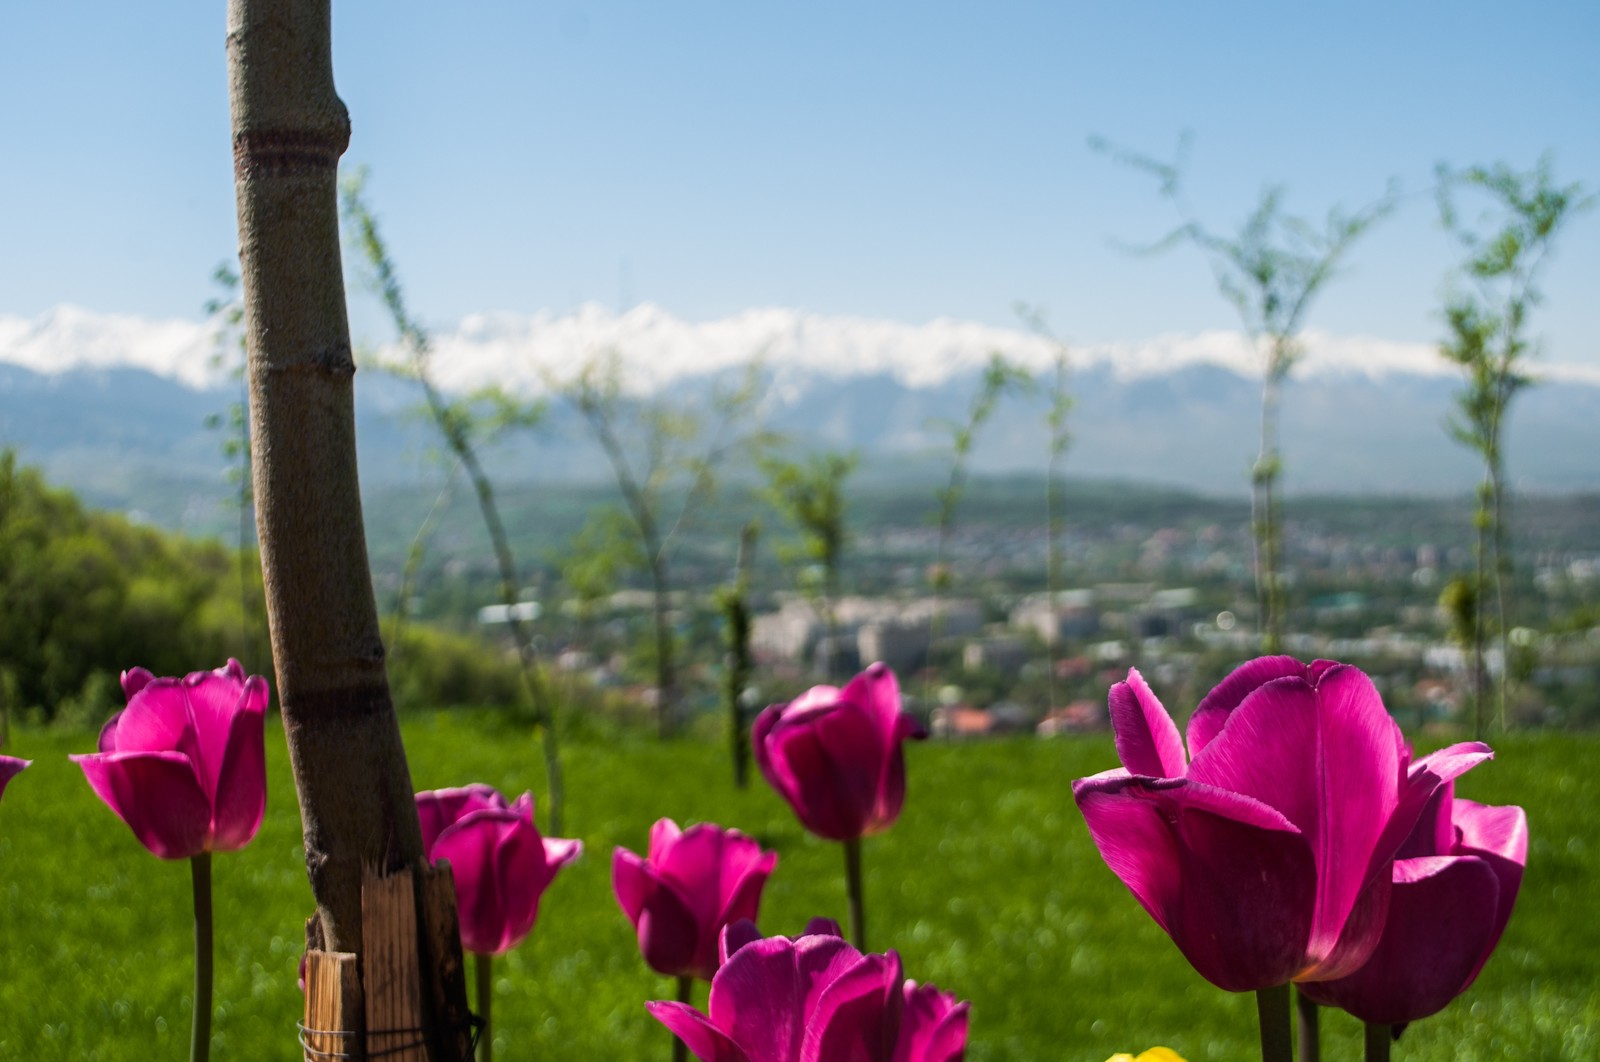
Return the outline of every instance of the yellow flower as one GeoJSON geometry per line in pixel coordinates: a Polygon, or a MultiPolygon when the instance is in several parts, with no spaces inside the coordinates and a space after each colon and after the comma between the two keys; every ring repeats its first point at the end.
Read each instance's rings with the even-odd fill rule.
{"type": "Polygon", "coordinates": [[[1177,1053],[1168,1048],[1158,1046],[1145,1051],[1137,1056],[1126,1053],[1120,1053],[1111,1057],[1107,1062],[1186,1062],[1177,1053]]]}

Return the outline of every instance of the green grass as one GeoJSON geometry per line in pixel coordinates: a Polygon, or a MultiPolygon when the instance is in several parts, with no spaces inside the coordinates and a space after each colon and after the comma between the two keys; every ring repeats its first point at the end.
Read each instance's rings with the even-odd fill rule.
{"type": "MultiPolygon", "coordinates": [[[[871,943],[900,950],[908,973],[973,1001],[970,1060],[1103,1060],[1114,1051],[1168,1044],[1190,1060],[1250,1058],[1255,1049],[1253,999],[1218,992],[1197,976],[1101,862],[1070,799],[1070,780],[1115,764],[1109,738],[909,748],[910,795],[898,826],[864,845],[871,943]]],[[[27,730],[14,733],[7,752],[37,760],[7,791],[0,817],[0,1059],[149,1060],[182,1058],[187,1050],[192,970],[187,866],[153,859],[91,792],[65,754],[92,749],[93,735],[27,730]]],[[[672,985],[648,971],[610,891],[609,864],[613,845],[643,849],[651,822],[663,815],[739,826],[782,853],[762,910],[767,932],[796,932],[813,914],[845,919],[841,852],[810,837],[759,779],[745,793],[733,789],[721,747],[626,741],[569,748],[569,832],[584,839],[588,852],[548,890],[534,935],[498,966],[494,1007],[498,1058],[558,1060],[665,1059],[667,1034],[644,1013],[643,1000],[670,997],[672,985]]],[[[1600,737],[1539,733],[1501,739],[1498,759],[1462,780],[1462,796],[1527,807],[1533,840],[1519,908],[1497,954],[1468,995],[1406,1032],[1397,1059],[1592,1059],[1600,1056],[1600,921],[1592,917],[1597,883],[1600,737]]],[[[301,1003],[295,977],[309,901],[286,754],[276,723],[269,726],[270,807],[260,835],[246,851],[216,858],[217,976],[214,1058],[290,1059],[301,1003]]],[[[405,722],[414,780],[421,789],[485,780],[511,793],[537,787],[541,776],[532,739],[482,714],[442,713],[405,722]]],[[[1341,1013],[1324,1017],[1326,1058],[1359,1058],[1359,1026],[1341,1013]]]]}

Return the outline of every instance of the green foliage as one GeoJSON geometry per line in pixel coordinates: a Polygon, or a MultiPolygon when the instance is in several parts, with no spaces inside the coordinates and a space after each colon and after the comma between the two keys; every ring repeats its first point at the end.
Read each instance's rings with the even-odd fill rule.
{"type": "Polygon", "coordinates": [[[697,410],[663,398],[648,400],[625,394],[620,351],[609,349],[596,352],[571,379],[549,381],[562,397],[582,417],[610,463],[636,549],[624,554],[613,541],[606,550],[607,564],[631,555],[648,578],[653,596],[654,645],[647,652],[655,670],[659,731],[664,738],[678,725],[677,637],[669,618],[669,602],[674,589],[671,558],[680,535],[716,496],[718,468],[738,450],[760,444],[759,434],[746,430],[763,387],[761,359],[754,357],[736,384],[715,387],[707,408],[697,410]]]}
{"type": "Polygon", "coordinates": [[[522,680],[515,660],[491,648],[480,639],[413,624],[405,628],[400,645],[390,647],[393,662],[389,674],[395,704],[406,711],[428,710],[457,705],[499,708],[519,705],[523,699],[522,680]]]}
{"type": "MultiPolygon", "coordinates": [[[[180,675],[238,657],[251,672],[271,674],[271,654],[265,631],[252,624],[253,639],[241,643],[240,571],[246,575],[253,616],[264,610],[259,560],[253,550],[246,550],[246,565],[237,565],[232,551],[217,542],[196,541],[131,523],[121,516],[86,510],[70,492],[50,488],[36,471],[17,467],[13,453],[0,450],[0,648],[7,709],[73,724],[99,724],[122,703],[117,677],[127,668],[141,665],[161,675],[180,675]]],[[[518,703],[514,667],[480,641],[413,627],[403,635],[395,690],[402,705],[505,705],[518,703]]]]}
{"type": "Polygon", "coordinates": [[[1280,562],[1282,547],[1277,485],[1283,470],[1277,435],[1279,391],[1302,352],[1300,335],[1306,313],[1316,296],[1336,274],[1339,263],[1355,241],[1392,212],[1399,198],[1393,184],[1382,198],[1353,213],[1334,206],[1320,225],[1284,211],[1282,187],[1266,187],[1256,206],[1231,236],[1206,227],[1192,212],[1183,196],[1183,169],[1190,140],[1184,136],[1172,163],[1117,147],[1102,138],[1091,138],[1090,147],[1157,179],[1161,196],[1171,202],[1181,221],[1177,228],[1142,250],[1154,254],[1187,243],[1204,253],[1220,293],[1235,307],[1252,342],[1264,357],[1260,448],[1251,470],[1255,573],[1264,652],[1279,652],[1284,622],[1280,562]]]}
{"type": "Polygon", "coordinates": [[[948,587],[950,575],[944,562],[945,552],[957,509],[966,484],[967,464],[976,436],[993,414],[1001,399],[1008,393],[1031,393],[1035,387],[1035,380],[1025,369],[1007,359],[1003,353],[996,351],[991,353],[964,421],[942,423],[950,435],[951,457],[948,478],[936,495],[939,503],[937,556],[933,574],[934,589],[940,592],[948,587]]]}
{"type": "MultiPolygon", "coordinates": [[[[125,668],[140,664],[160,674],[180,674],[236,656],[259,671],[271,657],[264,642],[240,644],[240,602],[231,585],[232,557],[220,544],[192,542],[131,524],[121,516],[87,511],[69,492],[49,488],[35,470],[17,468],[13,452],[0,452],[0,632],[0,664],[11,673],[19,705],[52,717],[69,701],[86,714],[107,714],[119,698],[92,705],[125,668]]],[[[252,593],[260,599],[260,577],[257,565],[252,593]]]]}
{"type": "Polygon", "coordinates": [[[1476,584],[1471,580],[1457,578],[1446,584],[1439,597],[1439,605],[1448,616],[1450,636],[1457,644],[1469,649],[1473,647],[1478,621],[1478,596],[1476,584]]]}
{"type": "Polygon", "coordinates": [[[813,453],[792,461],[775,454],[763,454],[758,463],[766,479],[764,497],[772,507],[786,518],[801,534],[800,548],[780,547],[780,555],[790,562],[801,561],[820,565],[824,573],[823,591],[830,599],[838,593],[837,578],[847,538],[845,485],[849,477],[860,465],[860,453],[813,453]]]}
{"type": "Polygon", "coordinates": [[[583,525],[564,550],[559,551],[553,560],[584,621],[591,619],[601,603],[618,589],[623,573],[643,567],[646,563],[636,534],[625,513],[614,506],[603,506],[591,511],[583,525]]]}
{"type": "MultiPolygon", "coordinates": [[[[1165,1043],[1193,1062],[1250,1058],[1256,1050],[1251,997],[1220,992],[1202,981],[1102,862],[1070,797],[1070,781],[1116,763],[1109,735],[1090,738],[907,746],[908,798],[900,822],[862,847],[875,946],[899,950],[908,974],[972,1001],[970,1062],[1104,1059],[1119,1048],[1165,1043]]],[[[0,808],[0,1014],[0,1060],[67,1059],[126,1062],[182,1057],[189,1021],[191,918],[187,867],[152,859],[91,792],[65,754],[93,749],[94,731],[50,732],[22,726],[9,750],[36,762],[10,785],[0,808]]],[[[620,739],[569,745],[571,835],[583,839],[587,852],[550,885],[533,936],[496,965],[496,1057],[565,1060],[666,1058],[670,1038],[642,1007],[645,1000],[672,998],[673,984],[648,970],[609,886],[613,847],[643,850],[651,823],[663,816],[739,827],[781,853],[760,911],[764,931],[795,933],[813,916],[845,916],[840,846],[812,839],[764,783],[739,791],[728,778],[722,744],[620,739]]],[[[1600,1055],[1600,921],[1572,916],[1573,899],[1592,894],[1600,866],[1591,819],[1600,795],[1600,739],[1588,734],[1517,734],[1497,743],[1498,758],[1457,783],[1462,798],[1526,806],[1531,828],[1530,858],[1517,909],[1496,954],[1466,996],[1404,1032],[1403,1058],[1585,1062],[1600,1055]]],[[[266,821],[251,847],[215,859],[217,919],[216,1057],[242,1061],[290,1058],[303,1003],[295,978],[310,901],[284,740],[274,721],[267,735],[269,786],[266,821]]],[[[401,721],[414,784],[429,789],[480,780],[517,794],[541,782],[530,740],[495,713],[451,712],[416,714],[401,721]]],[[[1337,1011],[1324,1015],[1325,1058],[1360,1058],[1360,1025],[1337,1011]]]]}
{"type": "Polygon", "coordinates": [[[1448,335],[1439,348],[1444,358],[1461,369],[1465,380],[1454,414],[1446,420],[1446,433],[1482,458],[1484,475],[1473,520],[1476,536],[1472,596],[1476,603],[1468,646],[1474,658],[1474,714],[1480,737],[1488,723],[1485,701],[1485,655],[1487,638],[1497,633],[1505,666],[1498,687],[1498,718],[1505,725],[1508,679],[1514,672],[1509,644],[1511,564],[1506,523],[1503,448],[1505,418],[1512,399],[1533,382],[1524,365],[1534,346],[1528,332],[1529,315],[1542,299],[1537,280],[1560,230],[1577,214],[1596,200],[1578,184],[1557,185],[1548,158],[1525,174],[1503,163],[1457,171],[1439,167],[1439,206],[1442,221],[1461,246],[1464,257],[1458,269],[1458,286],[1447,297],[1444,312],[1448,335]],[[1463,193],[1488,204],[1476,223],[1462,219],[1460,200],[1463,193]]]}

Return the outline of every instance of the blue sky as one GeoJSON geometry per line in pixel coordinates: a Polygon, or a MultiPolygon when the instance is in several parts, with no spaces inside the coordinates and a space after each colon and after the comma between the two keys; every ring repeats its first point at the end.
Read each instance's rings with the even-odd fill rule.
{"type": "MultiPolygon", "coordinates": [[[[371,167],[370,189],[419,314],[441,325],[483,309],[522,312],[651,300],[692,321],[770,305],[915,322],[946,316],[1011,325],[1015,300],[1046,305],[1059,332],[1086,343],[1235,326],[1193,251],[1138,259],[1110,242],[1158,237],[1174,220],[1148,180],[1088,150],[1091,133],[1161,154],[1191,129],[1190,197],[1198,213],[1221,228],[1237,222],[1267,182],[1286,185],[1290,208],[1313,215],[1375,198],[1391,177],[1422,193],[1437,161],[1530,164],[1550,150],[1560,177],[1600,187],[1600,4],[1482,4],[874,3],[594,2],[421,3],[335,2],[335,73],[355,126],[347,162],[371,167]]],[[[35,315],[58,303],[150,316],[198,317],[212,267],[231,253],[235,237],[221,2],[8,1],[0,13],[0,313],[35,315]]],[[[1312,326],[1410,341],[1434,339],[1442,280],[1455,255],[1423,194],[1362,244],[1311,316],[1312,326]]],[[[1600,364],[1600,209],[1574,222],[1548,272],[1541,326],[1550,358],[1600,364]]],[[[376,319],[358,307],[358,331],[376,319]]]]}

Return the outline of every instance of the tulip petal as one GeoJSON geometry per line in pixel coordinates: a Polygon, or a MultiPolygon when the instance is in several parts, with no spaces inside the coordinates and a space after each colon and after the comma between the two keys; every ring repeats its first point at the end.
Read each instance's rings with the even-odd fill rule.
{"type": "Polygon", "coordinates": [[[878,773],[878,788],[871,812],[862,830],[866,833],[877,833],[894,824],[902,811],[907,787],[903,743],[907,739],[924,740],[928,733],[915,717],[903,711],[898,681],[892,669],[880,662],[872,665],[845,687],[845,695],[849,696],[859,681],[867,704],[882,731],[883,755],[878,773]]]}
{"type": "Polygon", "coordinates": [[[724,896],[722,884],[727,835],[721,828],[709,823],[699,823],[682,832],[670,843],[658,849],[652,836],[652,862],[662,880],[670,884],[685,905],[691,921],[708,931],[708,952],[714,955],[714,939],[710,937],[709,931],[716,921],[724,896]]]}
{"type": "Polygon", "coordinates": [[[266,798],[266,772],[264,742],[264,718],[268,694],[265,680],[257,675],[245,682],[227,724],[224,747],[214,784],[212,807],[212,851],[231,851],[243,848],[254,838],[263,820],[266,798]]]}
{"type": "Polygon", "coordinates": [[[751,734],[752,748],[757,765],[766,781],[788,802],[793,806],[792,776],[778,771],[771,754],[768,742],[771,733],[783,715],[786,704],[773,704],[762,710],[752,723],[751,734]]]}
{"type": "Polygon", "coordinates": [[[862,955],[841,936],[824,933],[805,934],[794,940],[796,960],[804,996],[803,1013],[808,1014],[813,1012],[823,991],[836,979],[853,966],[862,955]]]}
{"type": "Polygon", "coordinates": [[[879,785],[876,797],[867,819],[862,828],[862,834],[878,833],[893,825],[897,820],[903,808],[907,785],[903,748],[898,737],[888,745],[885,761],[879,774],[879,785]]]}
{"type": "Polygon", "coordinates": [[[466,949],[481,954],[500,954],[515,946],[530,933],[537,916],[539,898],[555,873],[546,862],[540,838],[531,821],[508,809],[483,809],[471,812],[439,834],[429,855],[432,861],[449,860],[456,883],[462,940],[466,949]]]}
{"type": "Polygon", "coordinates": [[[725,897],[722,907],[716,915],[715,924],[719,926],[743,920],[755,921],[758,916],[762,892],[769,877],[777,862],[777,854],[769,851],[760,862],[740,875],[724,875],[724,885],[731,878],[733,882],[732,891],[725,897]]]}
{"type": "Polygon", "coordinates": [[[1449,814],[1453,801],[1453,779],[1494,756],[1492,750],[1482,742],[1463,742],[1439,750],[1412,763],[1407,770],[1399,801],[1378,847],[1378,858],[1386,858],[1385,849],[1404,857],[1450,854],[1450,845],[1455,840],[1449,814]]]}
{"type": "Polygon", "coordinates": [[[1342,1007],[1364,1021],[1392,1025],[1417,1020],[1437,1012],[1465,989],[1492,949],[1499,889],[1495,874],[1484,860],[1473,857],[1427,857],[1396,862],[1394,889],[1381,941],[1364,965],[1347,978],[1301,984],[1302,991],[1320,1003],[1342,1007]]]}
{"type": "Polygon", "coordinates": [[[727,925],[719,936],[719,964],[725,964],[731,955],[747,944],[763,939],[755,922],[748,920],[741,920],[727,925]]]}
{"type": "Polygon", "coordinates": [[[1132,774],[1156,777],[1183,777],[1187,769],[1182,740],[1171,717],[1136,669],[1130,669],[1127,680],[1112,686],[1108,698],[1108,708],[1118,754],[1123,766],[1132,774]]]}
{"type": "Polygon", "coordinates": [[[854,963],[827,984],[810,1010],[799,1062],[890,1062],[902,1022],[904,977],[899,956],[893,951],[887,953],[859,956],[854,963]]]}
{"type": "Polygon", "coordinates": [[[883,662],[875,662],[849,681],[838,695],[838,699],[859,704],[876,724],[885,744],[890,743],[898,738],[902,719],[901,700],[897,678],[892,670],[883,662]]]}
{"type": "Polygon", "coordinates": [[[808,921],[800,936],[806,936],[819,935],[843,938],[844,934],[839,923],[834,919],[819,917],[814,917],[808,921]]]}
{"type": "Polygon", "coordinates": [[[906,790],[905,766],[902,742],[908,739],[926,739],[926,731],[915,718],[902,710],[902,700],[896,675],[885,663],[876,662],[850,681],[839,695],[846,702],[862,705],[877,727],[880,735],[882,754],[876,774],[877,791],[863,832],[873,833],[887,828],[897,820],[902,809],[906,790]]]}
{"type": "Polygon", "coordinates": [[[104,753],[117,751],[116,732],[118,723],[123,713],[119,710],[111,716],[101,728],[97,741],[97,752],[104,753]]]}
{"type": "Polygon", "coordinates": [[[1319,684],[1324,674],[1336,667],[1346,666],[1337,661],[1319,658],[1306,665],[1305,675],[1309,682],[1314,686],[1319,684]]]}
{"type": "Polygon", "coordinates": [[[492,809],[507,809],[508,805],[504,797],[495,789],[487,784],[476,783],[469,786],[428,791],[416,793],[416,805],[422,834],[424,851],[433,861],[432,850],[439,835],[448,827],[473,811],[492,809]]]}
{"type": "Polygon", "coordinates": [[[967,1040],[970,1003],[957,1001],[953,994],[941,992],[932,985],[918,985],[909,979],[904,986],[905,1010],[893,1062],[961,1062],[967,1040]]]}
{"type": "Polygon", "coordinates": [[[648,862],[629,850],[619,847],[613,852],[612,871],[613,892],[629,921],[636,924],[649,898],[659,887],[659,880],[648,862]]]}
{"type": "Polygon", "coordinates": [[[1288,982],[1303,966],[1317,888],[1317,869],[1310,845],[1283,815],[1260,801],[1188,780],[1135,778],[1120,771],[1076,781],[1073,793],[1103,858],[1202,976],[1228,991],[1251,991],[1288,982]]]}
{"type": "MultiPolygon", "coordinates": [[[[1305,953],[1314,967],[1332,955],[1363,889],[1376,881],[1395,848],[1379,848],[1397,804],[1403,741],[1369,678],[1357,669],[1341,666],[1327,670],[1315,688],[1302,678],[1281,678],[1267,682],[1245,697],[1232,712],[1226,726],[1190,763],[1190,779],[1256,799],[1279,811],[1303,833],[1316,860],[1319,879],[1312,933],[1305,953]]],[[[1381,916],[1367,938],[1342,942],[1345,950],[1358,952],[1375,944],[1381,916]]]]}
{"type": "Polygon", "coordinates": [[[709,1019],[687,1004],[668,1001],[655,1001],[644,1004],[648,1011],[679,1038],[701,1062],[752,1062],[751,1058],[711,1023],[709,1019]]]}
{"type": "Polygon", "coordinates": [[[147,682],[128,702],[126,708],[118,715],[114,739],[116,752],[180,752],[196,763],[200,759],[194,726],[184,685],[180,679],[161,677],[147,682]]]}
{"type": "Polygon", "coordinates": [[[1189,720],[1186,732],[1191,763],[1223,728],[1232,713],[1248,695],[1267,682],[1286,677],[1305,677],[1307,670],[1298,660],[1288,656],[1268,656],[1254,659],[1238,667],[1202,699],[1189,720]]]}
{"type": "MultiPolygon", "coordinates": [[[[1451,820],[1451,811],[1454,801],[1454,786],[1450,781],[1437,787],[1427,799],[1408,836],[1395,853],[1397,859],[1419,858],[1450,853],[1456,837],[1456,830],[1451,820]]],[[[1412,795],[1412,790],[1403,789],[1397,816],[1404,813],[1412,795]]]]}
{"type": "Polygon", "coordinates": [[[716,968],[715,955],[705,964],[699,962],[700,933],[694,915],[681,895],[669,885],[663,884],[648,899],[636,923],[636,934],[643,958],[652,969],[667,976],[696,975],[709,981],[716,968]]]}
{"type": "MultiPolygon", "coordinates": [[[[209,797],[216,803],[236,717],[241,714],[254,714],[256,731],[261,731],[266,704],[266,680],[257,677],[252,686],[234,678],[231,672],[224,670],[191,673],[182,680],[181,686],[193,736],[196,773],[209,797]]],[[[264,752],[259,785],[264,786],[264,752]]],[[[180,751],[191,751],[179,745],[180,751]]]]}
{"type": "Polygon", "coordinates": [[[0,756],[0,795],[4,792],[7,783],[19,773],[30,765],[31,761],[9,756],[0,756]]]}
{"type": "Polygon", "coordinates": [[[155,678],[154,674],[144,667],[135,667],[121,672],[120,681],[126,700],[131,700],[141,689],[155,678]]]}
{"type": "Polygon", "coordinates": [[[652,863],[659,862],[666,850],[670,848],[683,832],[671,818],[661,818],[652,827],[646,856],[652,863]]]}
{"type": "MultiPolygon", "coordinates": [[[[641,952],[647,964],[657,972],[672,977],[696,972],[700,930],[694,914],[681,892],[662,876],[660,868],[620,847],[613,855],[613,887],[620,904],[634,926],[641,952]]],[[[713,973],[717,964],[714,954],[708,965],[713,973]]]]}
{"type": "Polygon", "coordinates": [[[1377,946],[1387,917],[1392,889],[1393,861],[1382,863],[1367,886],[1361,889],[1332,947],[1324,953],[1314,953],[1308,956],[1310,960],[1294,977],[1298,983],[1346,976],[1360,968],[1377,946]]]}
{"type": "MultiPolygon", "coordinates": [[[[1487,806],[1459,799],[1454,802],[1453,818],[1460,835],[1453,854],[1475,856],[1482,859],[1495,874],[1498,882],[1498,904],[1494,918],[1494,930],[1483,958],[1484,962],[1496,946],[1510,919],[1523,877],[1527,856],[1528,837],[1526,815],[1522,808],[1514,806],[1487,806]]],[[[1472,972],[1468,985],[1475,979],[1481,967],[1482,961],[1472,972]]]]}
{"type": "Polygon", "coordinates": [[[1526,814],[1520,806],[1487,806],[1469,800],[1457,799],[1454,803],[1453,820],[1460,833],[1458,846],[1475,854],[1495,855],[1520,867],[1526,865],[1528,842],[1526,814]]]}
{"type": "Polygon", "coordinates": [[[74,755],[69,758],[80,765],[93,791],[126,822],[140,843],[161,859],[184,859],[207,849],[211,819],[210,805],[187,755],[172,751],[74,755]]]}
{"type": "MultiPolygon", "coordinates": [[[[583,850],[582,840],[544,837],[542,843],[545,863],[552,877],[557,870],[579,858],[583,850]]],[[[531,808],[525,813],[518,813],[523,817],[532,822],[531,808]]]]}
{"type": "Polygon", "coordinates": [[[781,936],[754,941],[736,949],[718,972],[711,991],[708,1008],[711,1023],[726,1034],[748,1057],[751,1062],[792,1062],[797,1058],[804,1027],[806,988],[798,965],[795,943],[781,936]]]}
{"type": "Polygon", "coordinates": [[[860,838],[878,801],[879,766],[884,756],[882,737],[865,714],[838,708],[814,715],[806,725],[789,725],[782,719],[767,739],[774,773],[780,778],[777,788],[784,793],[807,828],[825,838],[838,841],[860,838]]]}

